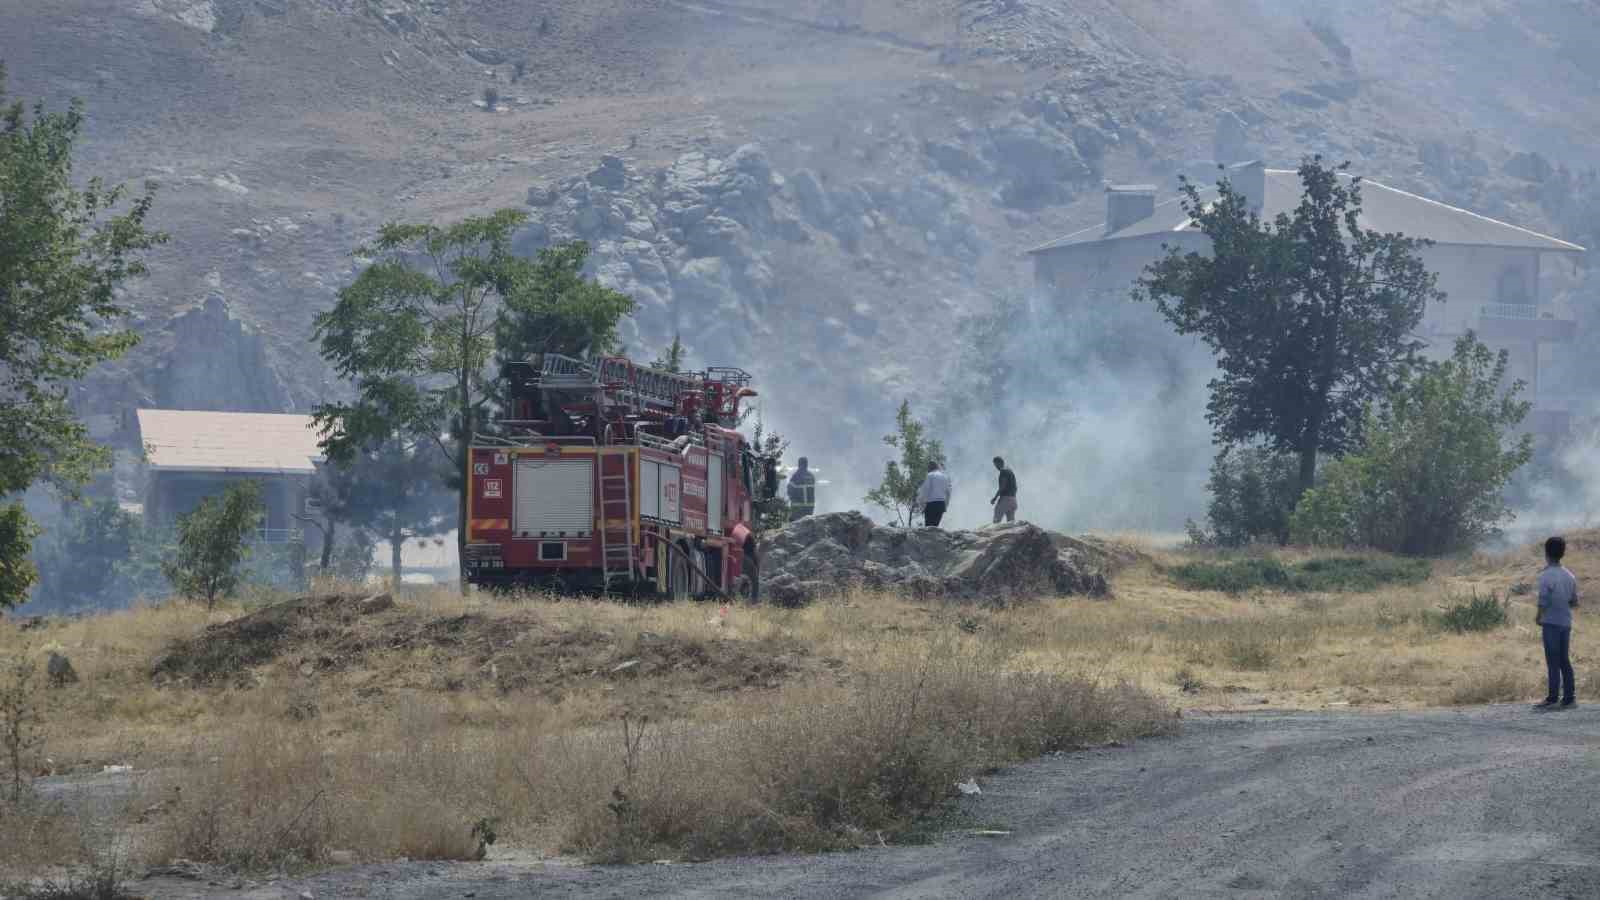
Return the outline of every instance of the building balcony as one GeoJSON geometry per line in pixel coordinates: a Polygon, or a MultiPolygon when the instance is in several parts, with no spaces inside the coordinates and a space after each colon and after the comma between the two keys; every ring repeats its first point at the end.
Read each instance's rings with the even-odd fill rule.
{"type": "Polygon", "coordinates": [[[255,537],[255,542],[259,544],[278,545],[304,543],[303,531],[299,529],[269,528],[258,528],[255,537]]]}
{"type": "Polygon", "coordinates": [[[1505,341],[1571,342],[1576,335],[1576,322],[1569,319],[1559,319],[1549,312],[1540,312],[1538,305],[1494,303],[1482,305],[1475,329],[1484,340],[1505,341]]]}

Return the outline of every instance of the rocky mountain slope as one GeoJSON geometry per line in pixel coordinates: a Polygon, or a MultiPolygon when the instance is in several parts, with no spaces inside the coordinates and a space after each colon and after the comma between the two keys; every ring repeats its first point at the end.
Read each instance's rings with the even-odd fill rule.
{"type": "MultiPolygon", "coordinates": [[[[957,321],[1032,283],[1021,249],[1100,220],[1102,182],[1153,181],[1170,190],[1174,173],[1208,174],[1217,156],[1291,162],[1312,151],[1347,160],[1382,180],[1537,226],[1547,226],[1537,189],[1553,163],[1583,167],[1600,121],[1590,46],[1596,27],[1575,6],[1528,0],[1354,0],[1336,5],[1253,0],[272,0],[12,0],[0,5],[0,49],[14,94],[55,104],[81,96],[91,118],[82,171],[161,184],[156,219],[173,237],[135,293],[146,344],[84,390],[85,411],[112,414],[134,403],[304,410],[341,389],[316,357],[309,325],[357,268],[350,251],[385,220],[446,218],[511,205],[533,216],[522,247],[579,236],[593,243],[596,274],[642,301],[626,337],[631,351],[648,357],[680,332],[695,364],[739,364],[758,373],[768,421],[832,465],[844,504],[877,463],[879,440],[900,397],[928,406],[938,385],[959,387],[957,321]]],[[[1063,509],[1054,525],[1085,524],[1090,511],[1063,509]]]]}

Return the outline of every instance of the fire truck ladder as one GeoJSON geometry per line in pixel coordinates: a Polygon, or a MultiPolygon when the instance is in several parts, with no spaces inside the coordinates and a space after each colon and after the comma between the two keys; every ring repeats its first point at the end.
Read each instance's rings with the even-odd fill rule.
{"type": "Polygon", "coordinates": [[[615,402],[635,412],[671,413],[677,408],[680,398],[685,394],[703,392],[705,388],[704,375],[700,373],[678,373],[637,365],[625,357],[609,357],[588,361],[549,352],[543,356],[540,378],[543,388],[566,391],[603,391],[615,402]]]}
{"type": "Polygon", "coordinates": [[[628,463],[631,457],[627,452],[603,452],[598,453],[601,524],[600,531],[602,555],[603,589],[610,592],[615,581],[630,582],[634,579],[637,568],[636,551],[628,463]]]}
{"type": "Polygon", "coordinates": [[[659,412],[671,412],[677,408],[679,399],[683,394],[703,391],[703,378],[697,374],[675,373],[655,368],[636,366],[627,358],[609,357],[598,361],[598,376],[618,400],[637,411],[649,409],[659,412]]]}

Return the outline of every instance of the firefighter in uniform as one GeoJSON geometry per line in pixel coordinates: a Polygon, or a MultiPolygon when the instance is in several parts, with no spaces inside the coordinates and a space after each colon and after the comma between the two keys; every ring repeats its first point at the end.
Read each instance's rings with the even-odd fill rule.
{"type": "Polygon", "coordinates": [[[815,475],[808,469],[808,459],[802,456],[798,462],[798,469],[789,477],[787,489],[788,500],[790,505],[790,522],[813,514],[815,507],[815,475]]]}

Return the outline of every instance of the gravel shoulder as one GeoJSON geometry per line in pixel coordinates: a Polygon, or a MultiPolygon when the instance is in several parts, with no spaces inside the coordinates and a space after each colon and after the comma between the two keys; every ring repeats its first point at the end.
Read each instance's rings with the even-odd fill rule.
{"type": "Polygon", "coordinates": [[[1176,737],[1045,758],[981,781],[983,794],[963,800],[966,827],[924,845],[809,857],[792,856],[621,868],[510,860],[470,864],[411,863],[352,867],[235,892],[196,882],[146,881],[135,886],[152,896],[262,898],[587,897],[973,897],[1600,897],[1600,706],[1545,714],[1510,705],[1459,710],[1394,713],[1309,713],[1191,716],[1176,737]]]}

